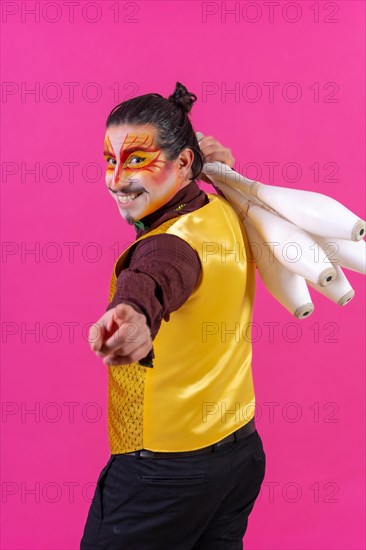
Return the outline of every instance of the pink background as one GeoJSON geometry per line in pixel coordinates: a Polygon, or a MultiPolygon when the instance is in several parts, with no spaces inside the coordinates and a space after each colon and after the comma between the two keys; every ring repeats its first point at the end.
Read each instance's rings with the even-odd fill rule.
{"type": "MultiPolygon", "coordinates": [[[[23,11],[36,3],[3,2],[2,22],[2,167],[3,310],[2,437],[4,452],[2,460],[3,518],[1,548],[11,550],[77,550],[98,475],[108,459],[106,406],[107,374],[103,363],[90,352],[86,339],[89,325],[103,314],[108,303],[109,280],[115,257],[134,237],[134,230],[123,221],[105,187],[102,149],[106,117],[116,104],[134,95],[152,92],[171,95],[178,80],[199,97],[191,115],[194,127],[232,149],[238,170],[255,180],[329,194],[365,219],[364,154],[364,2],[280,2],[272,19],[266,2],[240,2],[236,16],[228,14],[235,2],[78,2],[73,21],[63,2],[42,2],[39,20],[23,11]],[[302,177],[291,181],[295,173],[289,163],[296,163],[302,177]],[[69,96],[70,82],[76,82],[73,101],[69,96]],[[268,164],[277,163],[272,181],[268,164]],[[301,91],[301,98],[293,103],[295,88],[301,91]],[[268,82],[277,82],[271,98],[268,82]],[[37,96],[23,92],[38,87],[37,96]],[[240,95],[226,94],[236,86],[240,95]],[[35,167],[39,175],[24,172],[35,167]],[[255,102],[255,90],[262,95],[255,102]]],[[[245,541],[247,549],[332,550],[364,549],[364,381],[365,287],[362,275],[347,271],[357,297],[344,309],[316,294],[314,314],[308,320],[296,321],[258,283],[255,311],[253,371],[258,405],[257,427],[267,453],[267,471],[260,496],[251,515],[245,541]]]]}

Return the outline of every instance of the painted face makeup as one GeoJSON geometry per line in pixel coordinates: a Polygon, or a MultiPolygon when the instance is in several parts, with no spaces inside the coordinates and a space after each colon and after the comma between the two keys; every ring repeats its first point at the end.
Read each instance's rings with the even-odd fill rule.
{"type": "Polygon", "coordinates": [[[106,184],[110,193],[117,203],[121,215],[127,222],[131,224],[158,209],[170,200],[182,186],[183,181],[178,172],[178,162],[174,161],[167,161],[163,151],[156,146],[156,128],[150,125],[146,126],[118,125],[120,126],[111,126],[107,129],[104,142],[104,156],[107,163],[106,178],[106,184]]]}

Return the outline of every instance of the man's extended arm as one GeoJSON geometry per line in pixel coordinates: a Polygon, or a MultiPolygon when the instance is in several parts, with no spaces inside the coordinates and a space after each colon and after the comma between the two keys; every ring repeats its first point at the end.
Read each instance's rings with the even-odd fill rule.
{"type": "Polygon", "coordinates": [[[107,310],[111,309],[120,303],[129,303],[146,316],[153,340],[159,329],[162,320],[168,321],[171,312],[179,308],[188,299],[197,283],[201,268],[199,258],[195,251],[182,239],[174,235],[168,234],[160,234],[149,237],[138,242],[135,247],[128,267],[122,270],[117,279],[117,287],[115,295],[107,310]]]}
{"type": "MultiPolygon", "coordinates": [[[[128,266],[122,270],[117,279],[117,288],[113,299],[107,309],[107,313],[97,322],[103,327],[103,319],[109,320],[108,313],[122,304],[126,305],[124,313],[129,305],[138,315],[143,314],[150,331],[151,339],[154,339],[160,327],[162,320],[169,321],[170,313],[180,308],[187,301],[198,281],[201,271],[200,261],[198,255],[185,241],[174,235],[168,234],[161,234],[149,237],[138,242],[135,247],[128,266]]],[[[121,357],[124,357],[124,342],[121,346],[121,339],[116,338],[105,347],[97,347],[99,355],[103,356],[110,355],[106,364],[123,364],[121,357]]],[[[144,354],[136,360],[153,358],[153,349],[148,355],[144,354]]],[[[142,342],[136,341],[136,350],[142,342]]],[[[130,355],[131,344],[128,349],[130,355]]],[[[134,317],[132,312],[131,322],[134,317]]],[[[141,329],[141,334],[145,333],[141,329]]]]}

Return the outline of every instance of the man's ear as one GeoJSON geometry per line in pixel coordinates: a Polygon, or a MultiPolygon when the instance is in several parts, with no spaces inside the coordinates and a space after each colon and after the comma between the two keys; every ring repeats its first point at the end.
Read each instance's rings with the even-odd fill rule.
{"type": "Polygon", "coordinates": [[[191,176],[190,170],[193,162],[194,160],[194,155],[193,151],[189,148],[187,147],[180,153],[177,159],[178,163],[178,167],[179,175],[183,178],[185,178],[191,176]]]}

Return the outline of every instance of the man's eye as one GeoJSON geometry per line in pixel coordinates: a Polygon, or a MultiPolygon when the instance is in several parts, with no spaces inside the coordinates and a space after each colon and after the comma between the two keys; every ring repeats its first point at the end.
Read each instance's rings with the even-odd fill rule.
{"type": "Polygon", "coordinates": [[[137,155],[134,155],[128,159],[127,164],[139,164],[145,160],[145,158],[137,155]],[[134,160],[136,161],[137,159],[137,162],[134,162],[134,160]]]}
{"type": "Polygon", "coordinates": [[[110,157],[106,157],[106,159],[105,159],[107,163],[108,164],[112,164],[114,167],[116,164],[116,160],[110,157]]]}

